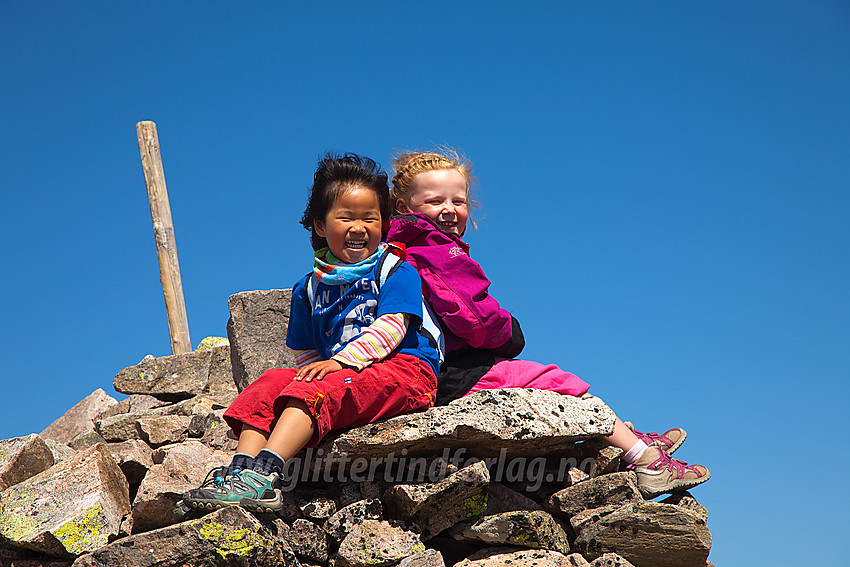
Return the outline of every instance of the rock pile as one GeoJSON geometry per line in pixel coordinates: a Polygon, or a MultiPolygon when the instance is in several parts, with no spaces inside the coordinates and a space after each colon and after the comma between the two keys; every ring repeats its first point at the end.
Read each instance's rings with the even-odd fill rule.
{"type": "Polygon", "coordinates": [[[119,402],[98,389],[40,433],[0,442],[0,564],[18,566],[197,566],[222,565],[376,567],[512,566],[539,565],[571,566],[706,567],[711,541],[706,511],[688,492],[658,502],[645,501],[637,490],[635,473],[621,469],[620,453],[597,440],[612,431],[614,415],[598,398],[579,399],[537,390],[483,391],[443,406],[343,432],[287,461],[284,510],[274,515],[254,516],[235,506],[202,516],[178,506],[182,492],[198,486],[212,467],[228,463],[236,444],[222,418],[225,407],[267,367],[292,365],[291,353],[282,345],[288,318],[289,290],[238,293],[230,298],[229,340],[207,340],[193,353],[144,360],[115,376],[114,389],[130,396],[119,402]]]}

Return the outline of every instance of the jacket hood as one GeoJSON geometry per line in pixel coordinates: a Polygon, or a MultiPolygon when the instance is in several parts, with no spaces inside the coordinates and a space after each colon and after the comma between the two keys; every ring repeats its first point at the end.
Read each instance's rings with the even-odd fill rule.
{"type": "Polygon", "coordinates": [[[432,220],[421,214],[408,213],[394,216],[390,218],[390,226],[386,235],[386,242],[398,241],[408,246],[432,246],[457,245],[468,255],[470,247],[456,235],[443,233],[432,220]]]}

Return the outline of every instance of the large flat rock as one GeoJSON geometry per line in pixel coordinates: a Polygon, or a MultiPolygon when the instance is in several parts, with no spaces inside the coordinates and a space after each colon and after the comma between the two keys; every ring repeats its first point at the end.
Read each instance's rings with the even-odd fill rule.
{"type": "Polygon", "coordinates": [[[70,557],[91,551],[108,543],[109,539],[117,536],[122,517],[130,511],[129,488],[123,473],[105,445],[98,444],[2,492],[3,505],[0,509],[0,535],[14,545],[61,557],[70,557]]]}
{"type": "Polygon", "coordinates": [[[147,359],[137,365],[125,368],[116,375],[113,382],[116,391],[127,394],[143,394],[152,395],[160,399],[174,401],[187,398],[207,392],[218,392],[221,388],[225,388],[228,380],[232,381],[229,359],[229,346],[219,346],[214,348],[197,350],[187,353],[147,359]]]}
{"type": "Polygon", "coordinates": [[[414,455],[439,454],[445,449],[466,449],[468,456],[487,457],[498,456],[503,449],[511,456],[537,456],[570,448],[576,441],[613,433],[615,414],[598,398],[582,399],[549,391],[526,389],[482,390],[445,406],[435,407],[423,412],[398,416],[385,421],[352,429],[323,443],[321,447],[326,454],[337,455],[345,454],[350,458],[381,458],[393,453],[414,455]]]}

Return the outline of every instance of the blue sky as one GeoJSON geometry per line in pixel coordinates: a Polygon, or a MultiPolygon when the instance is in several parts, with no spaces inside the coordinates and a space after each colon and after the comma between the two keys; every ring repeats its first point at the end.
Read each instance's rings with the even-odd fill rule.
{"type": "Polygon", "coordinates": [[[843,432],[850,375],[850,255],[850,4],[843,2],[320,2],[78,2],[0,2],[0,164],[3,201],[2,353],[4,394],[0,400],[0,439],[37,432],[98,387],[114,395],[112,377],[144,356],[170,354],[167,323],[135,130],[138,120],[154,120],[158,125],[193,343],[225,332],[228,295],[244,290],[288,287],[311,267],[308,236],[298,223],[317,158],[326,150],[359,152],[387,166],[394,150],[451,145],[472,158],[478,180],[478,230],[467,238],[493,283],[490,291],[521,320],[528,343],[523,358],[556,363],[586,379],[620,416],[649,431],[684,426],[690,437],[676,456],[711,468],[713,479],[693,492],[708,509],[714,544],[710,558],[718,565],[840,564],[845,556],[847,447],[843,432]]]}

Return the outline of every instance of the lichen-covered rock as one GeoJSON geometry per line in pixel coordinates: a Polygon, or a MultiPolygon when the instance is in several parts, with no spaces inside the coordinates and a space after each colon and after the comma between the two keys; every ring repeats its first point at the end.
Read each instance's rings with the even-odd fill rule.
{"type": "Polygon", "coordinates": [[[176,522],[172,512],[186,490],[198,487],[213,467],[229,464],[232,454],[213,450],[196,441],[188,441],[181,444],[166,446],[153,454],[154,465],[150,468],[142,481],[133,503],[133,534],[166,526],[176,522]]]}
{"type": "Polygon", "coordinates": [[[357,525],[368,519],[379,520],[383,520],[383,508],[380,500],[374,499],[365,499],[350,504],[342,508],[328,518],[324,525],[324,529],[332,540],[337,544],[344,540],[345,536],[357,525]]]}
{"type": "Polygon", "coordinates": [[[22,437],[0,440],[0,492],[25,480],[53,466],[55,457],[49,447],[39,435],[32,434],[22,437]]]}
{"type": "Polygon", "coordinates": [[[86,450],[23,482],[11,487],[2,494],[3,505],[0,509],[0,536],[14,545],[61,557],[68,557],[81,554],[102,546],[118,534],[122,517],[130,510],[128,483],[113,457],[102,443],[86,450]]]}
{"type": "Polygon", "coordinates": [[[197,346],[194,350],[209,350],[218,347],[229,346],[229,342],[226,337],[222,337],[208,336],[201,340],[197,346]]]}
{"type": "Polygon", "coordinates": [[[228,507],[198,519],[121,539],[78,558],[73,567],[210,567],[239,565],[261,567],[300,567],[300,563],[285,543],[277,539],[253,516],[239,507],[228,507]]]}
{"type": "Polygon", "coordinates": [[[227,333],[230,344],[233,375],[237,388],[241,391],[269,368],[283,368],[295,366],[294,354],[285,344],[290,311],[291,289],[277,289],[240,292],[229,297],[228,304],[231,315],[227,325],[227,333]]]}
{"type": "Polygon", "coordinates": [[[473,520],[483,514],[487,506],[487,491],[490,480],[489,472],[484,462],[480,461],[451,474],[440,482],[414,485],[406,484],[393,486],[385,493],[384,498],[388,517],[416,523],[422,531],[422,536],[425,540],[462,521],[473,520]]]}
{"type": "Polygon", "coordinates": [[[425,551],[425,547],[418,535],[402,528],[393,526],[387,521],[367,520],[354,528],[343,541],[338,551],[336,559],[336,565],[342,567],[382,567],[392,565],[407,557],[425,551]]]}
{"type": "Polygon", "coordinates": [[[416,455],[439,454],[446,448],[466,448],[469,456],[488,457],[498,456],[504,449],[509,456],[536,456],[570,448],[576,440],[612,433],[615,415],[599,398],[582,399],[549,391],[529,389],[503,389],[499,390],[483,390],[457,400],[446,406],[435,407],[423,412],[398,416],[388,420],[355,428],[323,443],[321,447],[330,456],[346,454],[351,458],[362,457],[385,457],[391,453],[416,455]]]}
{"type": "Polygon", "coordinates": [[[113,384],[116,391],[126,394],[149,394],[164,400],[176,401],[200,394],[207,383],[212,350],[200,350],[186,353],[142,360],[138,365],[125,368],[115,376],[113,384]]]}
{"type": "Polygon", "coordinates": [[[514,548],[506,548],[502,549],[485,549],[454,565],[454,567],[503,567],[507,566],[514,567],[574,567],[581,564],[575,563],[560,552],[549,550],[518,550],[514,548]]]}
{"type": "Polygon", "coordinates": [[[458,526],[452,530],[452,534],[459,538],[475,540],[490,544],[507,545],[514,545],[527,548],[552,550],[565,554],[570,553],[570,545],[565,531],[550,514],[542,510],[530,511],[519,510],[484,516],[472,524],[462,528],[458,526]]]}
{"type": "Polygon", "coordinates": [[[41,432],[40,437],[47,439],[52,439],[65,444],[70,443],[75,437],[94,429],[94,421],[99,414],[118,402],[114,398],[105,393],[105,391],[99,388],[75,405],[41,432]]]}
{"type": "Polygon", "coordinates": [[[711,547],[711,535],[704,520],[699,514],[675,505],[652,502],[624,505],[608,513],[594,514],[587,512],[572,517],[571,522],[577,536],[573,547],[589,559],[593,559],[614,551],[638,567],[704,567],[711,547]]]}
{"type": "Polygon", "coordinates": [[[644,502],[637,486],[637,478],[634,472],[626,471],[599,476],[571,486],[559,491],[552,495],[546,505],[548,511],[567,518],[585,510],[597,508],[606,505],[621,505],[634,502],[644,502]]]}
{"type": "Polygon", "coordinates": [[[328,559],[328,547],[327,536],[324,530],[315,524],[305,519],[296,519],[292,524],[287,537],[287,541],[298,558],[311,562],[326,563],[328,559]]]}

